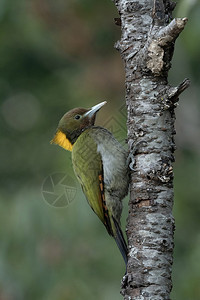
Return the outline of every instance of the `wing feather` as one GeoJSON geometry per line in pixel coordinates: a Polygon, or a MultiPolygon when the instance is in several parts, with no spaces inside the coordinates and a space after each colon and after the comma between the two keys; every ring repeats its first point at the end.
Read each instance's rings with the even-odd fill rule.
{"type": "Polygon", "coordinates": [[[79,138],[73,147],[72,154],[72,160],[75,173],[77,177],[81,184],[84,193],[90,206],[104,224],[109,234],[113,235],[111,222],[108,210],[106,203],[104,189],[104,180],[103,167],[100,153],[97,152],[97,146],[93,138],[89,135],[84,132],[79,138]]]}

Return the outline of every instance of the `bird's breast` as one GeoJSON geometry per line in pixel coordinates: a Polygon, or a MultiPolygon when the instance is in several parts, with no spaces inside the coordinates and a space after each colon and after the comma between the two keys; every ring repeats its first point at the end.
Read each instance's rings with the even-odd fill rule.
{"type": "Polygon", "coordinates": [[[104,180],[105,184],[109,185],[113,185],[115,183],[120,181],[121,177],[125,176],[126,170],[126,164],[125,155],[116,150],[118,150],[119,149],[115,149],[114,145],[110,145],[113,147],[109,147],[108,145],[104,145],[103,143],[99,143],[97,147],[97,151],[101,154],[102,164],[103,164],[104,180]]]}

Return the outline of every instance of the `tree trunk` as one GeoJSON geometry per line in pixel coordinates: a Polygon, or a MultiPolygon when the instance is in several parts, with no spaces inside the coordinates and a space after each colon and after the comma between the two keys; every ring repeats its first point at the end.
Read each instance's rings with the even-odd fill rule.
{"type": "Polygon", "coordinates": [[[129,251],[127,273],[123,279],[121,292],[125,299],[154,299],[170,299],[170,292],[172,287],[171,276],[173,257],[173,247],[174,219],[172,215],[173,199],[173,169],[172,164],[174,160],[173,153],[175,149],[174,138],[175,131],[174,126],[175,118],[174,109],[178,100],[178,97],[189,84],[189,80],[185,80],[177,87],[171,87],[168,83],[167,78],[171,63],[175,41],[187,22],[186,18],[171,19],[175,3],[168,0],[113,0],[119,12],[121,21],[116,19],[116,24],[121,25],[122,33],[121,40],[116,43],[116,47],[120,52],[125,65],[126,83],[126,92],[128,139],[131,160],[130,164],[131,175],[129,213],[127,227],[127,232],[129,251]]]}

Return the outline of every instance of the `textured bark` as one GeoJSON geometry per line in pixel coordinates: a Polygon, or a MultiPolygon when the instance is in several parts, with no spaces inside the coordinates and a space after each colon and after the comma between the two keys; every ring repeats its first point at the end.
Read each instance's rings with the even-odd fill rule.
{"type": "Polygon", "coordinates": [[[173,257],[173,247],[174,219],[172,215],[173,197],[173,169],[172,164],[174,160],[173,153],[175,149],[174,136],[175,132],[174,128],[175,116],[174,111],[180,94],[189,84],[189,80],[185,80],[177,87],[172,87],[168,84],[167,77],[171,64],[175,41],[187,22],[186,18],[172,19],[172,14],[175,4],[167,0],[142,0],[138,1],[130,0],[114,0],[120,15],[120,19],[116,18],[115,23],[121,27],[122,33],[121,40],[116,43],[116,47],[120,52],[125,65],[126,83],[126,100],[128,116],[127,124],[128,130],[128,141],[130,153],[131,183],[130,192],[129,213],[127,227],[127,232],[129,251],[129,256],[127,272],[123,279],[121,292],[125,299],[166,299],[170,299],[170,292],[172,287],[171,276],[173,257]]]}

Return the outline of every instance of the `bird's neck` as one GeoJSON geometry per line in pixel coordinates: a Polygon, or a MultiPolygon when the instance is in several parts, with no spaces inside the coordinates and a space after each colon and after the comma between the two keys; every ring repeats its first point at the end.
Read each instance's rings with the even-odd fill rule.
{"type": "Polygon", "coordinates": [[[73,146],[76,141],[81,134],[85,129],[77,129],[77,130],[70,132],[72,131],[68,131],[64,133],[66,137],[72,145],[73,146]]]}
{"type": "Polygon", "coordinates": [[[52,141],[51,142],[58,145],[66,150],[71,151],[72,151],[73,146],[76,141],[83,131],[85,131],[88,127],[87,128],[85,127],[86,128],[76,130],[72,132],[68,131],[63,132],[63,131],[58,129],[52,141]]]}

